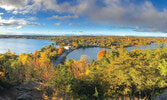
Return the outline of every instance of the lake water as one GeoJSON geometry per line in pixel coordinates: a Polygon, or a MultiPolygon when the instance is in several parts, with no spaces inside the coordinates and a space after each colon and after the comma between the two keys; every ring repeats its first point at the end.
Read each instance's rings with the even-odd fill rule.
{"type": "MultiPolygon", "coordinates": [[[[110,51],[112,49],[108,49],[97,47],[90,47],[92,48],[88,48],[82,49],[84,48],[77,49],[73,51],[67,55],[66,59],[69,59],[80,60],[80,59],[82,55],[86,55],[90,57],[88,58],[90,58],[88,62],[91,62],[94,58],[95,62],[97,59],[97,55],[99,51],[104,50],[110,51]]],[[[158,47],[158,44],[156,43],[151,43],[150,45],[142,46],[138,46],[126,47],[127,50],[130,51],[133,49],[137,48],[143,50],[150,48],[153,49],[158,47]]],[[[165,46],[165,45],[166,44],[162,45],[165,46]]]]}
{"type": "Polygon", "coordinates": [[[15,52],[16,54],[25,53],[32,53],[37,50],[39,50],[43,47],[51,44],[52,43],[54,42],[48,40],[32,39],[21,39],[7,38],[3,38],[1,39],[0,40],[0,53],[4,53],[8,51],[8,48],[11,52],[15,52]]]}
{"type": "MultiPolygon", "coordinates": [[[[157,48],[159,44],[155,43],[151,43],[150,45],[142,46],[138,46],[126,47],[127,50],[130,51],[136,48],[143,50],[150,48],[152,49],[156,49],[157,48]]],[[[167,45],[163,44],[162,43],[163,47],[167,45]]]]}
{"type": "MultiPolygon", "coordinates": [[[[4,38],[0,39],[0,53],[4,53],[8,51],[9,48],[12,51],[10,52],[15,52],[16,54],[25,53],[32,53],[37,50],[39,50],[43,47],[49,45],[54,42],[48,40],[32,39],[21,39],[7,38],[4,38]]],[[[88,48],[82,49],[83,48],[77,49],[73,51],[67,55],[66,59],[71,59],[80,60],[80,59],[82,55],[86,55],[90,57],[89,61],[90,63],[93,59],[96,60],[97,60],[97,55],[99,51],[104,50],[110,51],[112,49],[108,49],[97,47],[90,47],[92,48],[88,48]]],[[[152,50],[153,49],[158,47],[158,44],[156,43],[152,43],[152,44],[145,46],[138,46],[126,47],[127,50],[130,51],[133,49],[138,48],[143,50],[149,48],[149,46],[152,50]]],[[[166,44],[162,45],[165,46],[165,45],[166,44]]]]}
{"type": "Polygon", "coordinates": [[[86,55],[90,57],[90,58],[88,62],[92,61],[92,59],[97,60],[97,55],[99,51],[104,50],[110,51],[112,49],[108,49],[97,47],[90,47],[92,48],[88,48],[82,49],[84,48],[77,49],[73,51],[66,56],[66,59],[69,59],[80,60],[80,59],[82,55],[86,55]]]}

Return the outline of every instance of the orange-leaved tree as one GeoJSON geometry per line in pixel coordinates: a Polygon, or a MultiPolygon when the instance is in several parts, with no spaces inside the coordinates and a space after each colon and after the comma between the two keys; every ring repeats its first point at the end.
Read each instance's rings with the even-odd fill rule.
{"type": "Polygon", "coordinates": [[[63,53],[63,48],[60,46],[58,49],[58,53],[59,55],[63,53]]]}
{"type": "Polygon", "coordinates": [[[99,52],[97,56],[98,61],[99,60],[103,57],[105,56],[106,52],[107,51],[103,50],[99,52]]]}

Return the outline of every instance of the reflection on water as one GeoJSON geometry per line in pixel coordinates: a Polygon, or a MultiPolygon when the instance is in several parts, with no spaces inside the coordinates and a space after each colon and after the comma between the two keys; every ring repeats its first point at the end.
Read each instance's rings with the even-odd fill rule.
{"type": "MultiPolygon", "coordinates": [[[[67,55],[66,59],[69,59],[80,60],[81,56],[84,55],[88,55],[90,57],[88,62],[90,62],[94,59],[95,60],[97,60],[97,55],[99,51],[104,50],[110,51],[112,49],[107,49],[98,47],[94,47],[92,48],[87,48],[83,49],[81,48],[73,51],[67,55]]],[[[127,50],[130,51],[133,49],[137,48],[143,50],[148,49],[146,48],[150,48],[153,49],[158,47],[158,44],[156,43],[151,43],[150,45],[142,46],[138,46],[126,47],[127,50]]],[[[165,45],[166,44],[162,45],[165,46],[165,45]]]]}
{"type": "Polygon", "coordinates": [[[9,48],[11,52],[15,52],[16,54],[25,53],[32,53],[37,50],[39,50],[43,47],[51,44],[52,43],[54,42],[46,40],[32,39],[21,39],[7,38],[3,38],[1,39],[0,40],[0,53],[4,53],[8,51],[9,48]]]}
{"type": "Polygon", "coordinates": [[[142,46],[138,46],[126,47],[127,50],[130,51],[136,48],[143,50],[150,48],[153,49],[157,48],[159,46],[163,46],[163,47],[167,45],[163,44],[151,43],[150,45],[142,46]]]}
{"type": "Polygon", "coordinates": [[[92,48],[88,48],[82,49],[84,48],[77,49],[73,51],[67,55],[66,59],[71,59],[80,60],[80,59],[82,55],[86,55],[90,57],[88,62],[91,62],[93,60],[91,59],[97,60],[97,55],[99,51],[104,50],[110,51],[112,49],[108,49],[97,47],[92,47],[94,48],[90,47],[92,48]]]}

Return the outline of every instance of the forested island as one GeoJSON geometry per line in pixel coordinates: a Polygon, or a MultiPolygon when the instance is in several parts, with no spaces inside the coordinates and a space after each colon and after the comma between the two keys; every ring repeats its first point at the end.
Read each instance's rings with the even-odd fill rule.
{"type": "Polygon", "coordinates": [[[98,36],[67,36],[69,37],[61,36],[0,36],[0,38],[18,38],[35,39],[39,39],[50,40],[54,42],[51,45],[41,48],[41,50],[29,54],[21,53],[19,56],[9,50],[4,54],[0,54],[0,99],[9,98],[13,98],[18,100],[22,100],[24,97],[30,100],[38,99],[53,100],[58,100],[62,99],[67,100],[109,100],[111,99],[116,100],[120,99],[121,100],[148,100],[153,99],[157,96],[166,91],[167,83],[167,47],[163,47],[162,44],[167,44],[167,38],[138,37],[134,37],[98,36]],[[54,65],[54,61],[60,57],[63,53],[67,51],[63,46],[67,46],[74,50],[80,48],[96,47],[107,48],[111,49],[111,51],[100,51],[97,55],[97,61],[93,60],[89,64],[87,61],[87,56],[83,55],[79,61],[72,59],[63,60],[66,58],[64,58],[59,65],[54,65]],[[152,43],[157,43],[160,45],[154,49],[147,48],[146,50],[134,49],[131,51],[127,51],[125,47],[134,46],[148,45],[152,43]],[[60,46],[57,49],[55,46],[56,44],[60,46]]]}

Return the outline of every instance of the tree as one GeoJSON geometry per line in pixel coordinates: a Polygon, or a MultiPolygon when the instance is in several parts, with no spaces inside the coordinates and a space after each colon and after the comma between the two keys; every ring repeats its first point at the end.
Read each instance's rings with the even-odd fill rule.
{"type": "Polygon", "coordinates": [[[60,46],[58,49],[58,55],[62,54],[63,50],[64,49],[60,46]]]}
{"type": "Polygon", "coordinates": [[[37,51],[35,51],[33,56],[34,58],[38,58],[39,56],[39,52],[37,51]]]}
{"type": "Polygon", "coordinates": [[[87,55],[81,55],[80,60],[86,60],[84,61],[89,62],[90,61],[90,57],[87,55]]]}
{"type": "Polygon", "coordinates": [[[65,98],[72,93],[72,88],[71,90],[73,82],[73,77],[69,71],[67,70],[65,66],[57,66],[56,70],[55,70],[53,75],[51,79],[50,80],[50,84],[54,86],[54,87],[58,93],[65,94],[65,98]]]}
{"type": "Polygon", "coordinates": [[[103,57],[104,57],[106,52],[107,51],[103,50],[99,52],[97,56],[98,61],[99,60],[103,57]]]}

